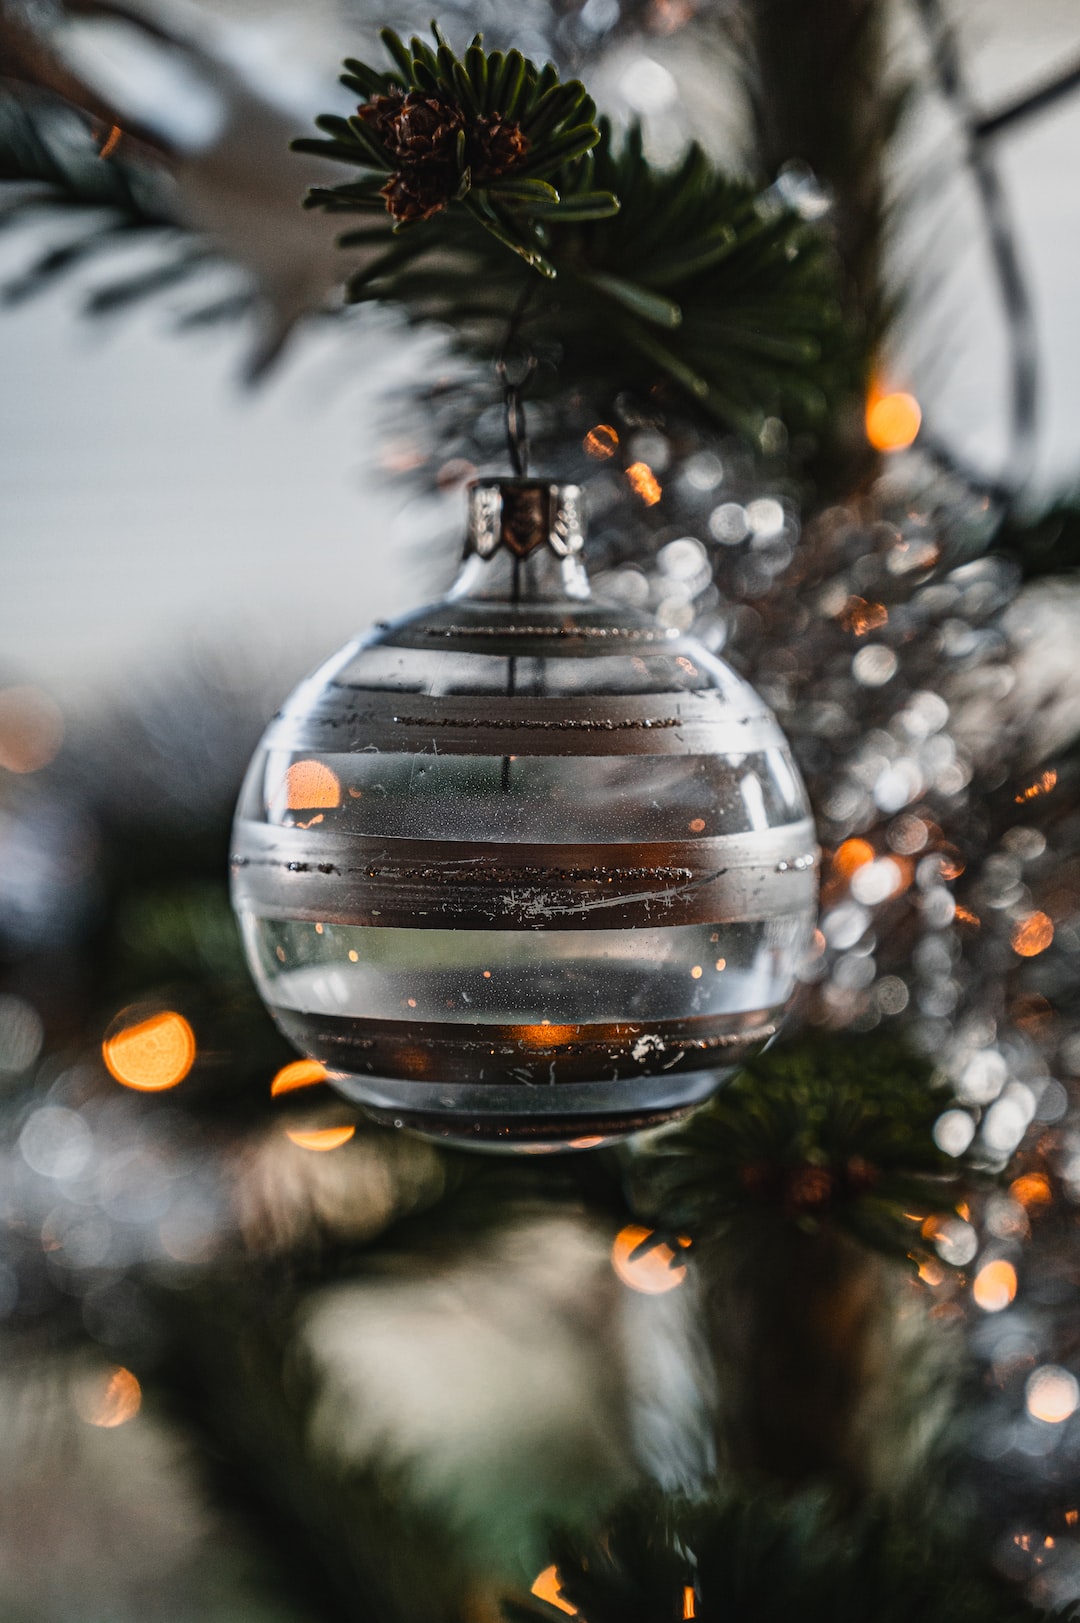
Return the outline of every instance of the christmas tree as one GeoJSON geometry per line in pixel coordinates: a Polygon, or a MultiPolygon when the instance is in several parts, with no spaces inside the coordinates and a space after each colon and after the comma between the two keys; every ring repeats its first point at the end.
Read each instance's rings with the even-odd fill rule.
{"type": "MultiPolygon", "coordinates": [[[[0,7],[0,178],[10,228],[47,207],[77,223],[6,290],[14,303],[133,238],[157,254],[150,268],[98,284],[92,315],[193,282],[189,326],[259,319],[249,371],[262,379],[301,319],[380,305],[399,326],[442,335],[439,369],[386,401],[388,467],[427,492],[513,471],[584,490],[598,594],[727,659],[775,711],[806,782],[822,849],[820,910],[783,1031],[699,1108],[656,1130],[577,1155],[487,1158],[371,1121],[275,1031],[250,981],[227,895],[228,822],[269,704],[194,670],[62,743],[56,706],[24,686],[0,689],[4,986],[0,998],[5,1223],[0,1238],[5,1606],[14,1618],[519,1619],[852,1618],[1029,1618],[1076,1603],[1080,1384],[1074,1340],[1075,1095],[1080,1049],[1076,980],[1077,723],[1067,643],[1078,513],[1070,494],[1033,510],[1028,489],[1037,395],[1029,297],[994,156],[999,138],[1074,88],[1072,67],[998,110],[975,105],[951,20],[930,0],[916,6],[924,55],[905,67],[879,0],[721,7],[590,3],[453,16],[424,34],[360,19],[335,113],[310,109],[317,135],[280,128],[236,207],[198,213],[192,164],[68,66],[55,21],[0,7]],[[887,269],[896,213],[889,168],[913,104],[933,92],[954,116],[1011,334],[1010,457],[998,474],[975,476],[888,370],[912,298],[887,269]],[[660,152],[649,109],[678,97],[675,77],[641,41],[706,74],[683,143],[660,152]],[[639,117],[601,116],[606,65],[630,52],[639,117]],[[244,223],[270,197],[290,226],[268,249],[244,223]],[[282,269],[299,220],[311,254],[282,269]]],[[[74,10],[130,23],[207,65],[207,51],[149,14],[98,4],[74,10]]],[[[309,785],[288,802],[297,827],[323,821],[309,785]]]]}

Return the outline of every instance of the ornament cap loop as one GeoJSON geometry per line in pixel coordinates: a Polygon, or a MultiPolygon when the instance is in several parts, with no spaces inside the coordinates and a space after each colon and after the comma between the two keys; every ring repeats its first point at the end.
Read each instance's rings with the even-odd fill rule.
{"type": "Polygon", "coordinates": [[[545,545],[561,559],[582,553],[585,537],[584,492],[580,486],[525,478],[495,478],[473,481],[468,488],[468,522],[465,556],[475,553],[482,558],[490,558],[503,546],[521,559],[545,545]]]}

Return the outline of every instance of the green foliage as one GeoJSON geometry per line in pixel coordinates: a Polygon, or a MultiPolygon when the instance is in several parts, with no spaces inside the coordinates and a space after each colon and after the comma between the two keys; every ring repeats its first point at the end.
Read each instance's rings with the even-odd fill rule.
{"type": "Polygon", "coordinates": [[[747,1067],[676,1135],[661,1139],[640,1172],[645,1200],[672,1229],[687,1227],[696,1235],[724,1231],[742,1219],[756,1224],[769,1209],[805,1230],[836,1223],[873,1248],[906,1255],[918,1231],[912,1222],[956,1200],[957,1163],[935,1145],[931,1130],[946,1101],[928,1062],[906,1051],[894,1032],[886,1037],[810,1039],[771,1050],[747,1067]]]}
{"type": "MultiPolygon", "coordinates": [[[[647,159],[638,127],[617,138],[607,121],[585,125],[593,110],[581,86],[558,86],[553,69],[522,64],[522,129],[535,132],[525,162],[485,189],[472,188],[402,232],[383,211],[383,176],[393,160],[378,147],[365,120],[320,119],[330,138],[298,145],[375,171],[352,183],[311,194],[314,206],[369,212],[368,223],[343,235],[341,245],[365,253],[365,262],[346,285],[350,302],[394,302],[412,322],[437,322],[450,329],[464,354],[487,361],[504,347],[509,332],[557,370],[560,392],[631,389],[644,397],[672,397],[726,426],[755,435],[765,417],[778,414],[796,428],[822,424],[838,395],[857,386],[861,359],[842,329],[839,264],[827,237],[777,199],[725,174],[694,144],[674,169],[659,169],[647,159]],[[534,136],[552,96],[575,97],[571,115],[534,136]],[[559,200],[537,193],[540,180],[559,200]]],[[[440,62],[439,95],[460,81],[445,45],[436,57],[414,39],[411,56],[402,45],[396,76],[348,62],[345,83],[374,99],[415,82],[429,86],[440,62]]],[[[465,57],[474,78],[460,105],[467,111],[482,61],[488,64],[484,108],[497,107],[503,76],[476,41],[465,57]]]]}
{"type": "MultiPolygon", "coordinates": [[[[987,1577],[972,1552],[943,1544],[925,1529],[908,1530],[872,1514],[846,1526],[837,1522],[822,1499],[804,1496],[787,1503],[761,1498],[666,1499],[649,1490],[628,1501],[596,1536],[559,1533],[550,1547],[565,1601],[588,1623],[677,1623],[690,1616],[702,1623],[910,1623],[1031,1623],[1042,1615],[1005,1586],[987,1577]]],[[[567,1611],[535,1598],[505,1605],[511,1623],[556,1623],[567,1611]]]]}
{"type": "Polygon", "coordinates": [[[328,138],[299,140],[294,147],[373,171],[371,178],[311,192],[307,205],[356,213],[386,207],[397,215],[396,234],[428,215],[404,218],[396,208],[393,188],[380,184],[381,176],[422,169],[435,186],[429,197],[433,212],[455,203],[496,240],[548,277],[556,272],[542,251],[544,223],[591,218],[613,212],[619,206],[612,193],[581,184],[588,171],[580,161],[599,139],[594,105],[579,81],[560,82],[553,64],[540,69],[518,51],[486,53],[481,35],[476,35],[462,59],[456,56],[434,23],[434,49],[416,35],[407,46],[392,29],[384,29],[381,36],[396,69],[382,72],[349,58],[341,83],[364,98],[357,117],[322,116],[315,121],[328,138]],[[386,123],[410,95],[420,100],[425,129],[405,144],[414,150],[403,154],[390,139],[386,123]],[[520,152],[511,144],[501,163],[484,162],[481,150],[495,132],[512,125],[520,152]]]}
{"type": "MultiPolygon", "coordinates": [[[[97,261],[111,250],[137,244],[155,246],[161,255],[150,267],[111,280],[86,296],[86,314],[105,316],[191,278],[207,265],[221,262],[210,242],[191,233],[171,211],[161,176],[144,163],[131,162],[120,152],[101,158],[101,136],[82,113],[39,97],[23,99],[0,88],[0,231],[24,224],[41,214],[72,221],[76,228],[64,241],[50,243],[21,273],[0,286],[0,299],[9,306],[44,292],[64,276],[97,261]]],[[[199,308],[184,324],[200,324],[235,315],[250,307],[251,297],[246,292],[199,308]]]]}

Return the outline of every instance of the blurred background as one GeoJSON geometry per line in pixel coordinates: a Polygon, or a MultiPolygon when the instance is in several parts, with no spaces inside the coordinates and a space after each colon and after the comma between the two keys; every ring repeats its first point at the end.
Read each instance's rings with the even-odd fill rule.
{"type": "Polygon", "coordinates": [[[541,401],[530,421],[553,465],[591,480],[602,584],[723,650],[777,708],[808,776],[827,860],[823,918],[792,1036],[889,1043],[944,1157],[976,1156],[975,1194],[943,1182],[939,1210],[920,1209],[904,1271],[826,1224],[804,1257],[817,1214],[784,1195],[789,1251],[743,1237],[695,1272],[651,1206],[637,1152],[525,1166],[488,1164],[369,1126],[304,1073],[259,1006],[240,955],[225,888],[230,816],[243,771],[267,720],[299,677],[362,626],[436,595],[454,574],[467,478],[504,468],[495,383],[434,328],[373,306],[343,307],[335,220],[298,206],[329,165],[287,149],[321,111],[350,109],[335,76],[343,55],[377,59],[379,26],[427,27],[424,9],[375,13],[367,3],[4,3],[0,4],[0,1297],[0,1612],[20,1623],[167,1619],[500,1618],[505,1598],[567,1614],[547,1542],[554,1524],[583,1526],[644,1481],[671,1495],[749,1479],[789,1496],[817,1488],[919,1525],[978,1522],[986,1569],[1047,1605],[1080,1598],[1075,1471],[1080,1458],[1080,1296],[1073,1254],[1079,1184],[1080,952],[1078,562],[1080,18],[1068,0],[829,1],[829,14],[871,57],[834,91],[855,113],[895,99],[904,116],[837,151],[809,150],[831,87],[810,71],[810,24],[778,0],[475,0],[438,14],[456,44],[475,30],[578,72],[617,125],[640,120],[648,158],[666,165],[696,138],[718,163],[829,232],[857,199],[874,222],[875,338],[866,340],[865,465],[837,476],[770,416],[751,448],[716,428],[626,420],[664,486],[653,513],[595,457],[573,409],[541,401]],[[756,1333],[796,1348],[748,1398],[756,1333]],[[821,1289],[793,1330],[773,1310],[804,1271],[821,1289]],[[760,98],[792,115],[770,148],[760,98]],[[902,401],[900,429],[873,427],[881,397],[902,401]],[[738,1419],[775,1408],[759,1434],[738,1419]]]}

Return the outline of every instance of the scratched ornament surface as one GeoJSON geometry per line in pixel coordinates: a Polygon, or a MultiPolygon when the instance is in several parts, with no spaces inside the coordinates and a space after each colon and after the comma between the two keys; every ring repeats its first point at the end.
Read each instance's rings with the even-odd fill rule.
{"type": "Polygon", "coordinates": [[[722,661],[645,614],[592,599],[582,560],[583,522],[579,489],[532,480],[489,480],[471,487],[465,568],[445,600],[360,635],[299,687],[270,725],[246,777],[233,834],[233,895],[252,972],[275,1021],[301,1052],[325,1064],[338,1088],[381,1119],[462,1143],[514,1149],[583,1148],[665,1122],[692,1108],[776,1033],[816,916],[817,850],[805,792],[782,732],[761,698],[722,661]]]}

